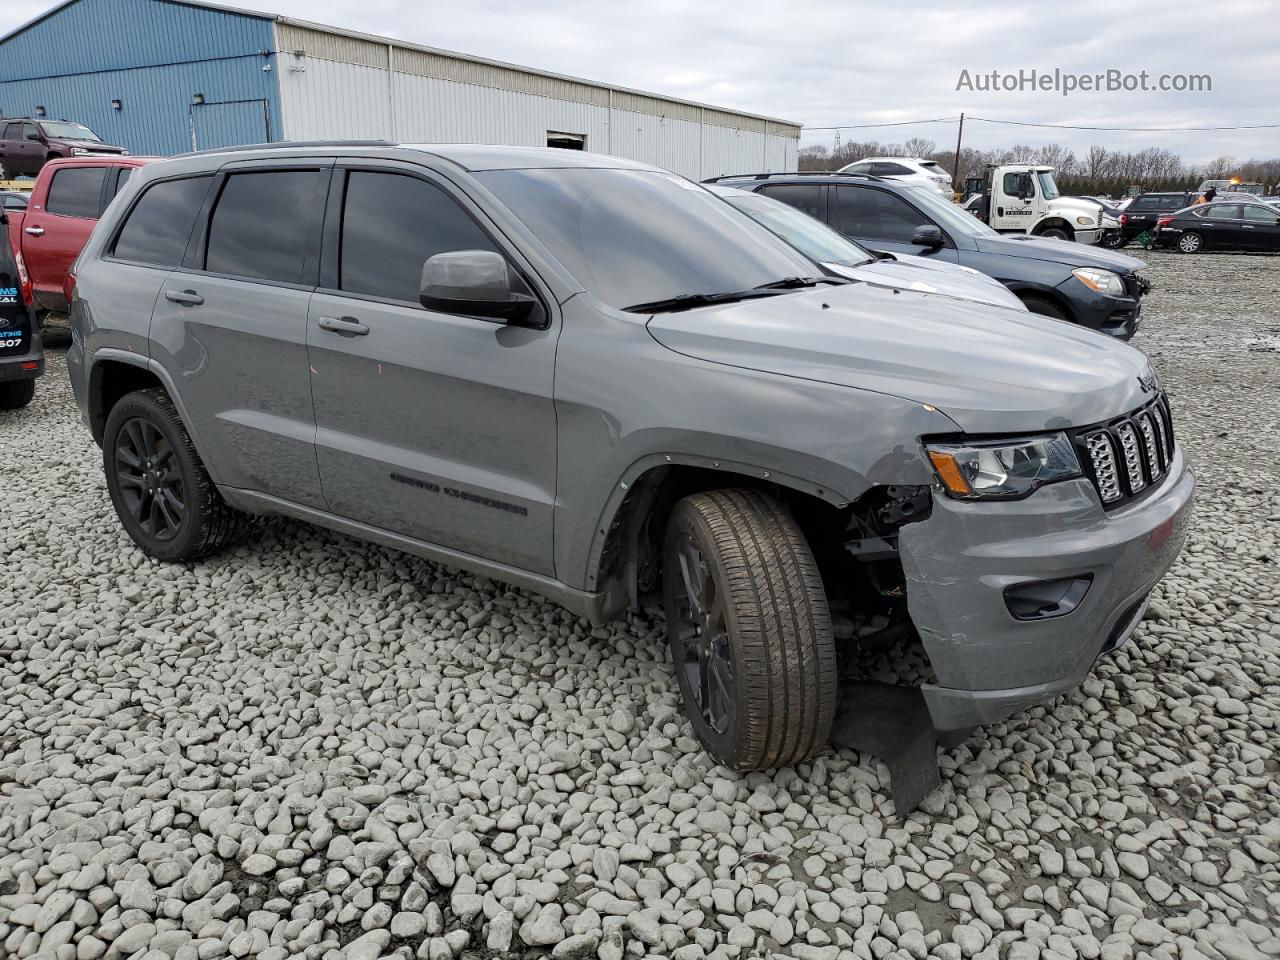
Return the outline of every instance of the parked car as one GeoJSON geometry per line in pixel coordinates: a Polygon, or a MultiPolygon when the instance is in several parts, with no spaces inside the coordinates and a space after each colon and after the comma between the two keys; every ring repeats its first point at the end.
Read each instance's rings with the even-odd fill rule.
{"type": "Polygon", "coordinates": [[[1120,228],[1122,241],[1121,246],[1136,239],[1145,233],[1153,237],[1157,220],[1161,215],[1179,210],[1195,201],[1195,193],[1183,191],[1145,193],[1135,197],[1123,212],[1120,228]]]}
{"type": "Polygon", "coordinates": [[[22,118],[6,118],[0,121],[0,181],[22,175],[35,176],[49,160],[64,157],[107,155],[117,156],[127,154],[123,147],[104,143],[92,130],[81,124],[62,120],[58,121],[22,118]]]}
{"type": "Polygon", "coordinates": [[[11,410],[26,406],[34,398],[35,380],[43,373],[44,363],[41,339],[28,303],[29,289],[8,238],[7,223],[9,211],[0,205],[0,410],[11,410]]]}
{"type": "Polygon", "coordinates": [[[881,178],[840,174],[763,174],[715,178],[714,182],[767,195],[801,209],[871,250],[969,266],[1001,281],[1034,312],[1076,323],[1120,339],[1129,340],[1141,324],[1141,301],[1150,284],[1136,272],[1145,266],[1145,262],[1119,253],[1077,243],[1022,235],[1002,235],[927,188],[907,186],[881,178]]]}
{"type": "Polygon", "coordinates": [[[54,160],[47,164],[38,175],[25,210],[10,210],[9,237],[33,283],[33,304],[39,311],[66,311],[64,284],[67,272],[89,236],[103,211],[135,170],[156,158],[136,156],[101,156],[54,160]]]}
{"type": "Polygon", "coordinates": [[[1154,243],[1162,248],[1172,246],[1184,253],[1197,253],[1209,249],[1232,249],[1270,251],[1280,251],[1280,210],[1267,203],[1212,202],[1193,206],[1160,217],[1154,243]]]}
{"type": "Polygon", "coordinates": [[[1010,307],[1020,312],[1026,311],[1025,305],[997,280],[970,268],[948,263],[912,258],[900,260],[892,255],[871,252],[794,207],[760,194],[712,184],[707,189],[725,200],[820,265],[830,274],[864,282],[1010,307]]]}
{"type": "Polygon", "coordinates": [[[952,178],[947,171],[934,161],[921,158],[889,157],[872,157],[841,167],[839,172],[869,175],[895,180],[900,183],[927,187],[937,191],[949,200],[953,197],[952,178]]]}
{"type": "Polygon", "coordinates": [[[68,365],[76,399],[102,451],[108,491],[125,531],[152,558],[187,562],[219,550],[242,533],[244,513],[291,515],[547,594],[597,624],[660,594],[678,683],[692,727],[716,759],[741,770],[792,764],[823,749],[836,705],[836,653],[829,604],[892,615],[918,630],[938,679],[923,690],[938,729],[962,731],[1072,688],[1139,623],[1148,595],[1182,548],[1195,479],[1173,434],[1169,405],[1145,356],[1126,345],[1028,313],[818,275],[813,262],[711,192],[654,166],[546,147],[311,145],[202,153],[142,167],[104,216],[75,266],[68,365]]]}

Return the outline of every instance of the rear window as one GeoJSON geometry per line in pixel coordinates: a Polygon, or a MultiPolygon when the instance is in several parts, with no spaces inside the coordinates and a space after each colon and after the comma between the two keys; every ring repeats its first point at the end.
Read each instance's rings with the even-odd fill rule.
{"type": "Polygon", "coordinates": [[[46,206],[47,213],[65,216],[94,219],[100,216],[102,189],[107,167],[67,167],[56,171],[50,185],[46,206]]]}
{"type": "Polygon", "coordinates": [[[247,278],[289,283],[301,283],[307,246],[320,206],[316,197],[322,174],[317,170],[276,170],[272,171],[232,174],[228,178],[215,207],[210,224],[205,269],[211,272],[247,278]]]}
{"type": "Polygon", "coordinates": [[[1176,196],[1140,196],[1131,203],[1130,208],[1133,212],[1152,211],[1163,211],[1180,209],[1186,205],[1185,198],[1181,195],[1176,196]]]}
{"type": "Polygon", "coordinates": [[[940,169],[938,164],[936,162],[932,161],[925,160],[920,162],[921,167],[930,170],[935,170],[940,169]]]}
{"type": "Polygon", "coordinates": [[[211,176],[157,182],[148,188],[130,213],[116,241],[113,255],[123,259],[159,266],[177,267],[181,262],[197,216],[208,189],[211,176]]]}

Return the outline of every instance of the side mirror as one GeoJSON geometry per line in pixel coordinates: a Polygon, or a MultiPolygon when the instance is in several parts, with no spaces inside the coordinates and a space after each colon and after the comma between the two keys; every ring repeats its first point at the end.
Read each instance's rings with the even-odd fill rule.
{"type": "Polygon", "coordinates": [[[507,261],[500,253],[481,250],[464,250],[436,254],[425,261],[422,268],[419,299],[421,304],[428,309],[451,314],[478,317],[515,325],[530,325],[529,320],[535,313],[539,302],[531,294],[515,291],[507,261]]]}
{"type": "Polygon", "coordinates": [[[945,238],[940,228],[934,225],[927,224],[917,226],[912,234],[911,243],[918,246],[923,246],[935,249],[945,246],[945,238]]]}
{"type": "Polygon", "coordinates": [[[42,142],[42,136],[38,133],[28,133],[26,136],[26,140],[31,141],[42,142]]]}

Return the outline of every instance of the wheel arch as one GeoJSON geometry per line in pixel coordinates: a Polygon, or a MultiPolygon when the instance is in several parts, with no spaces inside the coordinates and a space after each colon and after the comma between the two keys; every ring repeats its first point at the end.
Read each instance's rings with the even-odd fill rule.
{"type": "Polygon", "coordinates": [[[112,408],[124,396],[137,390],[158,387],[164,390],[177,409],[199,453],[200,441],[192,430],[192,423],[180,394],[167,371],[153,360],[130,351],[111,348],[97,350],[89,368],[87,380],[87,410],[90,429],[99,447],[103,444],[106,422],[112,408]]]}
{"type": "Polygon", "coordinates": [[[1038,299],[1047,301],[1064,312],[1071,322],[1077,322],[1076,313],[1073,309],[1069,300],[1056,289],[1038,284],[1023,283],[1006,284],[1011,292],[1025,303],[1029,299],[1038,299]]]}
{"type": "Polygon", "coordinates": [[[863,478],[854,488],[837,490],[827,483],[817,482],[755,465],[688,454],[655,454],[637,461],[618,482],[593,531],[586,572],[586,589],[605,595],[607,615],[616,615],[629,606],[634,608],[655,586],[661,567],[661,541],[672,507],[685,496],[714,489],[739,488],[760,490],[780,498],[796,514],[802,528],[843,515],[851,503],[873,484],[863,478]]]}
{"type": "Polygon", "coordinates": [[[1031,231],[1031,235],[1036,236],[1042,236],[1045,231],[1051,228],[1060,228],[1066,231],[1069,238],[1074,238],[1075,230],[1072,224],[1060,216],[1054,215],[1045,218],[1034,225],[1031,231]]]}

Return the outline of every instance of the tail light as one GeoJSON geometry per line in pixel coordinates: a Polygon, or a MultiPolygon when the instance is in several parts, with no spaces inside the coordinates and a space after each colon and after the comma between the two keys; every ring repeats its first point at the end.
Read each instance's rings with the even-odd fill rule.
{"type": "Polygon", "coordinates": [[[1173,220],[1172,216],[1157,217],[1156,228],[1161,229],[1168,225],[1173,220]]]}
{"type": "Polygon", "coordinates": [[[15,249],[14,251],[17,270],[22,297],[25,305],[32,306],[33,291],[33,287],[30,275],[26,268],[24,259],[20,251],[15,249]]]}
{"type": "Polygon", "coordinates": [[[64,296],[68,306],[68,311],[72,301],[76,286],[76,278],[74,273],[69,269],[64,278],[62,287],[64,296]]]}
{"type": "Polygon", "coordinates": [[[1121,213],[1119,217],[1119,222],[1121,226],[1127,225],[1128,221],[1127,213],[1121,213]]]}

